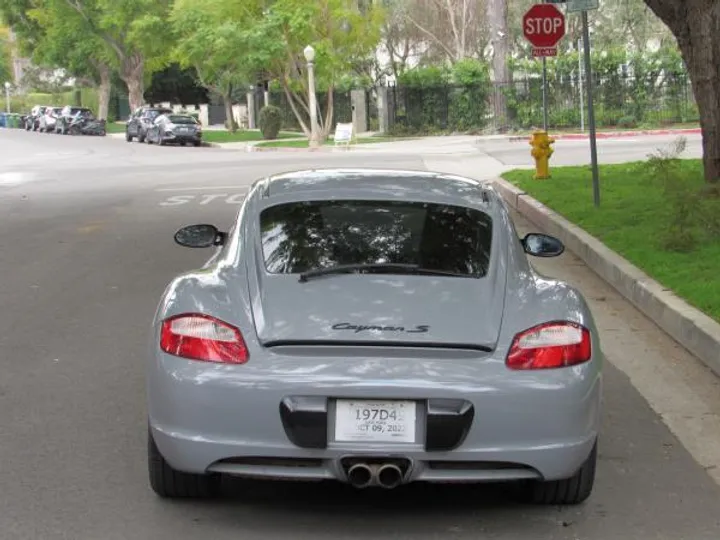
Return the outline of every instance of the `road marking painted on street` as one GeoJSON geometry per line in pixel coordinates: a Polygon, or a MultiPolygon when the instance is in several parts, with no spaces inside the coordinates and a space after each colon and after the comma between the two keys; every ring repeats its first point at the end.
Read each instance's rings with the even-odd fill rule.
{"type": "Polygon", "coordinates": [[[193,187],[187,187],[159,188],[154,191],[159,192],[170,192],[193,191],[201,191],[221,189],[229,190],[246,189],[236,186],[215,186],[193,187]]]}
{"type": "Polygon", "coordinates": [[[245,192],[231,194],[227,193],[202,194],[198,195],[191,194],[177,195],[171,196],[157,204],[160,206],[167,207],[177,206],[190,203],[202,205],[207,205],[213,202],[223,202],[226,204],[236,205],[242,203],[246,196],[245,192]]]}

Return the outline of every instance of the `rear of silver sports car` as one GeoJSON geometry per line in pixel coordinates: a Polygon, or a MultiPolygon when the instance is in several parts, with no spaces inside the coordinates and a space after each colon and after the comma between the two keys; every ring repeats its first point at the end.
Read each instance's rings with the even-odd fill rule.
{"type": "MultiPolygon", "coordinates": [[[[150,432],[157,450],[173,470],[197,474],[219,473],[262,478],[342,481],[359,487],[376,486],[391,488],[409,482],[486,482],[528,480],[547,482],[572,478],[592,460],[584,475],[593,474],[601,404],[601,352],[592,321],[575,291],[555,281],[539,280],[514,267],[512,250],[499,241],[492,257],[461,256],[461,264],[448,266],[454,248],[420,239],[413,249],[421,251],[427,273],[413,266],[385,271],[372,267],[360,273],[327,271],[327,275],[297,272],[287,260],[302,260],[287,254],[287,239],[268,238],[265,253],[243,252],[245,275],[229,284],[227,274],[196,274],[169,292],[156,325],[148,380],[150,432]],[[463,275],[463,268],[478,268],[477,275],[463,275]]],[[[305,224],[321,220],[281,208],[276,219],[297,219],[305,224]]],[[[326,252],[351,241],[346,238],[322,244],[326,252]]],[[[426,236],[431,225],[423,214],[416,214],[426,236]]],[[[369,237],[380,238],[382,233],[367,226],[369,237]]],[[[268,236],[281,227],[262,226],[268,236]]],[[[353,213],[353,227],[363,220],[353,213]]],[[[456,226],[452,237],[461,238],[456,226]]]]}
{"type": "MultiPolygon", "coordinates": [[[[530,479],[553,480],[571,477],[589,456],[597,435],[600,379],[593,361],[574,367],[542,370],[542,377],[526,370],[509,370],[503,350],[495,354],[449,349],[287,346],[270,351],[257,358],[250,354],[246,363],[223,363],[192,360],[164,353],[158,354],[150,380],[152,399],[150,415],[153,438],[161,454],[175,470],[196,473],[218,472],[236,475],[307,480],[337,479],[360,487],[375,483],[389,487],[412,481],[496,481],[530,479]]],[[[535,350],[536,357],[568,353],[535,350]]],[[[224,330],[206,330],[202,333],[222,335],[224,330]]],[[[527,350],[516,353],[527,361],[527,350]]]]}

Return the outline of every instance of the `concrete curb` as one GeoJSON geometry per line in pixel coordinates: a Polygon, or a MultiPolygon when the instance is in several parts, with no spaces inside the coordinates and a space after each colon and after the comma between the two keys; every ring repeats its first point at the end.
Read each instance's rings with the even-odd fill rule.
{"type": "Polygon", "coordinates": [[[497,191],[509,205],[545,232],[558,238],[600,276],[669,335],[720,376],[720,324],[686,302],[589,234],[562,217],[506,180],[498,178],[492,181],[497,191]]]}
{"type": "MultiPolygon", "coordinates": [[[[629,137],[648,136],[677,135],[701,134],[701,128],[689,128],[691,129],[663,130],[649,130],[627,131],[605,132],[599,132],[595,135],[597,139],[603,139],[629,137]]],[[[556,140],[588,140],[590,135],[582,133],[559,133],[555,134],[550,131],[550,135],[556,140]]],[[[521,136],[509,136],[509,141],[527,141],[531,138],[528,134],[521,136]]]]}

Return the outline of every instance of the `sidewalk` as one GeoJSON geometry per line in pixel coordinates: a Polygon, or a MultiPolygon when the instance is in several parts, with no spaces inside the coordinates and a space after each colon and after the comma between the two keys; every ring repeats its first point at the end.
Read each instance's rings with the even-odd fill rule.
{"type": "MultiPolygon", "coordinates": [[[[255,152],[344,152],[351,151],[398,152],[408,151],[426,154],[455,154],[473,151],[472,145],[488,141],[524,142],[530,140],[530,135],[497,134],[499,135],[450,135],[418,137],[395,141],[364,143],[354,143],[346,146],[342,145],[327,144],[315,149],[304,147],[282,146],[260,146],[265,140],[234,142],[204,142],[202,146],[228,150],[255,152]]],[[[622,131],[601,131],[596,134],[597,139],[606,139],[647,136],[692,135],[702,133],[700,128],[680,129],[634,130],[622,131]]],[[[556,140],[589,140],[589,133],[566,133],[550,130],[548,134],[556,140]]],[[[108,137],[124,140],[124,133],[109,133],[108,137]]],[[[282,139],[283,142],[304,141],[304,137],[282,139]]],[[[369,132],[358,136],[364,138],[375,135],[369,132]]]]}

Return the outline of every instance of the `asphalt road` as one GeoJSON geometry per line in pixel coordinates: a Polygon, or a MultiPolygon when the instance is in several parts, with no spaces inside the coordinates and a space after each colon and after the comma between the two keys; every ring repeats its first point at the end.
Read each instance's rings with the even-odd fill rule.
{"type": "MultiPolygon", "coordinates": [[[[418,151],[394,154],[387,152],[312,154],[246,153],[199,148],[160,148],[109,139],[79,138],[0,130],[0,539],[69,540],[294,539],[360,539],[649,540],[718,540],[720,533],[720,386],[716,379],[570,254],[548,261],[534,261],[542,272],[579,284],[596,313],[608,359],[605,416],[596,489],[587,504],[573,508],[519,506],[495,487],[411,486],[390,493],[356,492],[339,486],[229,481],[225,499],[211,502],[168,502],[157,499],[149,488],[146,474],[144,368],[149,323],[163,288],[176,273],[201,264],[210,253],[176,247],[171,238],[178,227],[195,221],[229,225],[249,184],[260,175],[299,168],[335,165],[430,168],[483,176],[486,157],[478,155],[420,157],[418,151]]],[[[517,217],[521,233],[529,224],[517,217]]]]}

